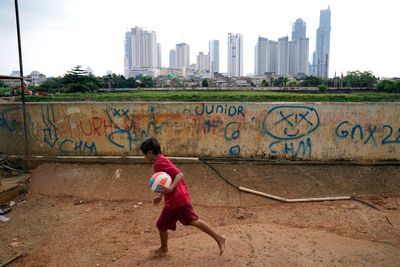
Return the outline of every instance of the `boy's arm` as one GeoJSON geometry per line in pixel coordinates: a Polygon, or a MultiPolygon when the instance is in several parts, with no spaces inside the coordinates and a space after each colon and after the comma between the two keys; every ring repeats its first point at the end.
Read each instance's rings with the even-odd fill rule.
{"type": "Polygon", "coordinates": [[[166,194],[170,193],[174,191],[176,187],[183,178],[184,177],[181,171],[180,173],[176,175],[172,184],[171,184],[169,188],[165,187],[166,186],[159,185],[161,189],[160,190],[161,193],[166,194]]]}

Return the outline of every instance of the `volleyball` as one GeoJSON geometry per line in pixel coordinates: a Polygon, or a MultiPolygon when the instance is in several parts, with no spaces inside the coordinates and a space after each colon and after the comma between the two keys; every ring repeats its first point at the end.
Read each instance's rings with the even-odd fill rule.
{"type": "Polygon", "coordinates": [[[150,179],[150,187],[152,191],[157,192],[160,190],[159,184],[160,185],[164,185],[162,186],[169,187],[171,184],[172,180],[170,176],[167,173],[163,172],[157,172],[152,175],[150,179]]]}

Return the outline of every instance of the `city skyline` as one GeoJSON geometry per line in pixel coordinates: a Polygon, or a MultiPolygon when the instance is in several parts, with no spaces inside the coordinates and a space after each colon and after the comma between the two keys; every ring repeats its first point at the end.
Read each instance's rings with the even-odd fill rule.
{"type": "MultiPolygon", "coordinates": [[[[168,67],[170,50],[175,48],[175,44],[184,42],[190,45],[190,64],[195,63],[196,56],[201,51],[208,53],[210,40],[219,40],[219,71],[227,73],[227,33],[232,32],[243,34],[243,74],[254,73],[254,47],[259,36],[272,40],[277,40],[284,36],[291,36],[292,25],[299,17],[307,23],[307,36],[309,40],[309,61],[312,61],[312,54],[316,49],[316,32],[319,26],[320,10],[330,8],[332,12],[329,76],[352,70],[373,71],[375,75],[385,77],[400,76],[399,70],[400,54],[397,49],[400,45],[400,41],[395,36],[395,26],[400,24],[396,11],[400,6],[399,2],[386,0],[363,3],[362,7],[354,1],[333,0],[329,1],[310,0],[306,3],[300,1],[288,0],[267,4],[263,1],[256,0],[246,5],[232,5],[232,1],[205,1],[195,10],[175,0],[165,2],[153,0],[148,1],[141,6],[146,12],[131,13],[136,7],[135,1],[117,0],[113,2],[88,0],[83,2],[72,0],[66,1],[60,0],[56,6],[50,0],[38,0],[34,2],[28,1],[20,1],[20,9],[24,73],[36,70],[49,76],[59,76],[77,65],[88,66],[93,69],[95,75],[103,75],[109,70],[123,75],[123,61],[124,49],[122,42],[126,31],[137,25],[147,31],[155,31],[157,35],[157,43],[161,43],[162,66],[168,67]],[[196,21],[194,14],[207,12],[207,19],[196,21]],[[89,12],[94,5],[97,12],[89,12]],[[180,16],[169,16],[176,11],[180,16]],[[371,37],[366,41],[365,36],[371,37]]],[[[0,74],[8,75],[13,70],[18,70],[18,57],[16,43],[14,1],[5,0],[0,2],[0,34],[2,42],[0,74]]]]}

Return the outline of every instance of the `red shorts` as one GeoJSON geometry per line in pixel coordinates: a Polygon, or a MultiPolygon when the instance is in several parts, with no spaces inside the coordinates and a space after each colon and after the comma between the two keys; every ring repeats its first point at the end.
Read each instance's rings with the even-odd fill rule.
{"type": "Polygon", "coordinates": [[[174,209],[170,209],[164,208],[163,209],[159,218],[156,225],[158,229],[162,231],[169,230],[176,230],[176,224],[178,220],[184,225],[189,225],[191,221],[199,219],[193,208],[190,203],[185,205],[174,209]]]}

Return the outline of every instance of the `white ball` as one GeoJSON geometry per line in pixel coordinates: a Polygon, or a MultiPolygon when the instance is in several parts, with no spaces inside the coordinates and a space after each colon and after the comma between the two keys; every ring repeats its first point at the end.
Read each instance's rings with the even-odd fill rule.
{"type": "Polygon", "coordinates": [[[160,185],[162,185],[168,188],[171,185],[172,181],[171,177],[166,173],[164,172],[157,172],[152,175],[150,179],[150,187],[152,191],[157,192],[160,190],[159,184],[160,185]]]}

